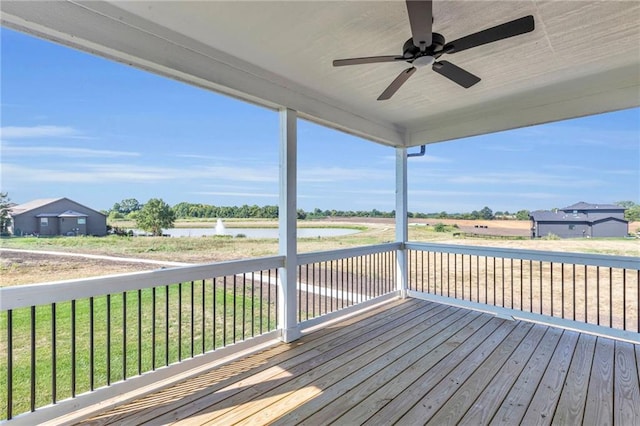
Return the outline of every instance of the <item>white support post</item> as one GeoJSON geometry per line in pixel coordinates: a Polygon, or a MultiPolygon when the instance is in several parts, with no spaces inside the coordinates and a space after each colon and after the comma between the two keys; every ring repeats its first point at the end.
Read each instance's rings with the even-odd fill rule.
{"type": "Polygon", "coordinates": [[[297,187],[297,112],[290,109],[281,109],[280,114],[280,133],[279,214],[279,254],[285,256],[284,267],[279,270],[279,288],[278,305],[279,309],[278,324],[282,331],[282,340],[287,343],[298,339],[301,334],[296,320],[297,304],[296,290],[297,272],[297,205],[296,201],[297,187]]]}
{"type": "Polygon", "coordinates": [[[397,289],[403,298],[407,296],[408,280],[408,265],[405,246],[404,245],[408,239],[408,206],[407,171],[407,148],[396,148],[396,205],[395,214],[396,242],[403,244],[396,254],[397,258],[397,273],[396,277],[397,285],[397,289]]]}

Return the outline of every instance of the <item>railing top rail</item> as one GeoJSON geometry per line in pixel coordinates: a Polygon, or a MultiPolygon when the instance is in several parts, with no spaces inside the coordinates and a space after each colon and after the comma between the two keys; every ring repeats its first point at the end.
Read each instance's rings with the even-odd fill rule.
{"type": "Polygon", "coordinates": [[[164,285],[212,278],[282,267],[284,266],[284,256],[265,257],[170,268],[106,276],[27,285],[0,288],[0,311],[67,301],[154,287],[164,285]]]}
{"type": "Polygon", "coordinates": [[[640,257],[626,256],[620,256],[584,253],[574,253],[555,251],[547,251],[505,248],[486,247],[449,244],[409,242],[404,245],[408,249],[427,251],[442,252],[456,254],[464,254],[489,257],[494,257],[561,263],[608,267],[635,270],[640,269],[640,257]]]}
{"type": "Polygon", "coordinates": [[[393,243],[389,243],[374,245],[327,251],[306,253],[298,254],[297,257],[298,264],[305,264],[330,261],[335,260],[379,253],[400,249],[403,245],[398,242],[393,243]]]}

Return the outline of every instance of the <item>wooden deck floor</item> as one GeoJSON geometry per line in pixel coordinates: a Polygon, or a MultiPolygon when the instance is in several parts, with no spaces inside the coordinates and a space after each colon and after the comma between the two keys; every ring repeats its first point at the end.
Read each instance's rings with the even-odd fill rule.
{"type": "Polygon", "coordinates": [[[99,415],[84,423],[93,424],[236,424],[320,425],[329,424],[409,425],[422,424],[597,424],[640,425],[640,346],[560,329],[524,322],[499,319],[490,315],[413,299],[396,301],[308,335],[291,344],[279,344],[262,352],[216,368],[202,375],[99,415]]]}

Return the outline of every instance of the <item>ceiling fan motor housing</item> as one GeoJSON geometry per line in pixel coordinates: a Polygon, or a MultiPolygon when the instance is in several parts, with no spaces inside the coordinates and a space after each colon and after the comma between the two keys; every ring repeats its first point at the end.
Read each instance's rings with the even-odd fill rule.
{"type": "Polygon", "coordinates": [[[423,56],[433,56],[434,52],[441,50],[445,44],[445,37],[438,33],[432,33],[432,44],[422,53],[419,48],[415,46],[413,42],[413,38],[408,39],[403,46],[403,57],[408,60],[412,60],[418,57],[423,56]]]}

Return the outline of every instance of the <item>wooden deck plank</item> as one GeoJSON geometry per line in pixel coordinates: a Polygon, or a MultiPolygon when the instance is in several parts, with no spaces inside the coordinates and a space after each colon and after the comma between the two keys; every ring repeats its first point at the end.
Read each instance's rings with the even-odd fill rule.
{"type": "Polygon", "coordinates": [[[614,371],[614,341],[609,339],[604,339],[599,337],[597,339],[589,383],[584,418],[595,424],[613,424],[613,397],[614,385],[613,381],[614,371]]]}
{"type": "Polygon", "coordinates": [[[537,387],[532,386],[531,391],[533,397],[522,420],[522,424],[535,424],[539,425],[550,424],[557,405],[562,388],[564,384],[567,372],[572,359],[579,335],[579,333],[565,330],[546,369],[542,379],[537,387]]]}
{"type": "Polygon", "coordinates": [[[561,395],[553,419],[553,424],[582,424],[591,367],[597,338],[591,335],[581,334],[579,338],[561,395]]]}
{"type": "Polygon", "coordinates": [[[562,330],[557,328],[550,327],[544,337],[542,342],[538,347],[507,395],[502,405],[495,414],[490,424],[508,426],[520,424],[532,397],[532,389],[536,388],[541,380],[558,343],[562,334],[562,330]]]}
{"type": "Polygon", "coordinates": [[[614,357],[615,361],[614,394],[614,423],[621,425],[640,425],[640,393],[638,375],[638,361],[632,344],[618,341],[615,345],[614,357]]]}
{"type": "MultiPolygon", "coordinates": [[[[339,368],[330,374],[312,383],[317,391],[316,396],[309,405],[305,404],[299,411],[295,409],[308,401],[308,395],[296,395],[302,392],[296,392],[264,410],[252,418],[251,422],[256,421],[261,424],[271,423],[278,418],[276,423],[285,425],[298,423],[302,420],[301,415],[318,410],[319,404],[326,404],[361,383],[366,381],[376,374],[381,372],[394,375],[398,372],[403,371],[407,365],[425,355],[469,323],[477,319],[482,314],[450,308],[452,314],[436,323],[432,321],[425,327],[416,328],[389,341],[384,348],[385,352],[369,362],[365,359],[356,361],[356,370],[350,373],[345,366],[339,368]]],[[[326,424],[329,422],[322,419],[315,418],[306,420],[303,424],[326,424]]],[[[330,405],[331,411],[340,409],[338,401],[333,401],[330,405]]],[[[350,396],[346,403],[352,406],[355,402],[350,396]]]]}
{"type": "MultiPolygon", "coordinates": [[[[383,333],[375,335],[361,337],[362,341],[355,344],[348,351],[344,351],[336,356],[331,356],[317,366],[306,362],[303,368],[287,371],[291,375],[291,379],[261,394],[260,398],[245,402],[230,410],[222,410],[221,416],[212,416],[211,410],[208,410],[210,417],[209,422],[221,424],[234,424],[241,421],[247,417],[266,409],[284,414],[279,410],[271,407],[274,403],[286,398],[294,398],[297,391],[309,397],[315,392],[316,394],[332,384],[336,376],[341,377],[351,374],[360,366],[374,361],[380,356],[393,349],[397,342],[413,337],[431,327],[431,322],[423,313],[400,326],[388,329],[383,333]]],[[[464,316],[466,312],[460,309],[446,309],[439,312],[430,319],[439,322],[453,316],[445,325],[450,325],[458,319],[464,316]]]]}
{"type": "Polygon", "coordinates": [[[519,328],[517,322],[503,320],[499,327],[492,333],[484,339],[469,353],[460,352],[446,358],[437,364],[427,372],[417,377],[413,374],[403,375],[403,382],[391,383],[376,393],[375,404],[369,403],[363,407],[357,406],[350,412],[355,414],[365,408],[373,415],[366,423],[372,425],[394,423],[408,410],[408,418],[400,420],[400,423],[407,421],[412,422],[418,421],[422,423],[430,418],[437,410],[459,387],[464,381],[486,357],[490,355],[500,343],[506,339],[510,341],[521,338],[531,326],[526,324],[519,328]],[[393,402],[395,407],[386,408],[394,394],[398,396],[393,402]],[[398,395],[397,388],[405,390],[398,395]]]}
{"type": "Polygon", "coordinates": [[[356,333],[348,338],[342,338],[339,345],[334,345],[332,341],[313,349],[318,352],[311,358],[307,358],[302,362],[295,362],[290,366],[277,365],[271,368],[270,377],[258,377],[249,383],[236,384],[232,386],[234,392],[231,394],[225,389],[209,395],[196,404],[192,404],[177,413],[172,413],[172,418],[165,417],[154,419],[154,423],[162,423],[168,420],[179,419],[190,416],[201,417],[196,410],[200,409],[206,411],[207,422],[225,422],[225,418],[236,417],[237,413],[246,413],[249,409],[248,404],[255,399],[254,392],[264,398],[268,397],[270,402],[277,400],[273,394],[284,396],[280,394],[284,385],[290,390],[293,385],[304,386],[318,374],[316,367],[331,368],[339,363],[346,363],[381,343],[378,338],[393,330],[400,332],[418,325],[427,317],[435,312],[437,316],[446,310],[439,306],[435,307],[424,305],[408,312],[404,315],[377,326],[365,333],[356,333]],[[304,376],[301,380],[298,376],[304,376]]]}
{"type": "MultiPolygon", "coordinates": [[[[520,323],[514,332],[500,343],[496,349],[484,360],[483,360],[468,378],[464,379],[461,376],[458,380],[463,383],[447,401],[442,405],[439,408],[426,424],[431,425],[456,424],[460,421],[460,417],[466,412],[473,402],[485,389],[491,378],[495,376],[513,356],[518,349],[525,347],[527,338],[535,327],[529,323],[524,327],[525,323],[520,323]]],[[[533,350],[534,348],[525,348],[533,350]]]]}
{"type": "MultiPolygon", "coordinates": [[[[473,401],[474,394],[469,394],[469,400],[473,402],[464,416],[460,419],[459,424],[473,425],[482,424],[488,424],[503,402],[510,389],[521,373],[548,330],[547,326],[535,325],[523,341],[516,349],[504,365],[500,367],[498,371],[475,399],[473,401]]],[[[481,384],[479,379],[477,384],[470,381],[465,383],[465,387],[472,386],[480,390],[481,384]]],[[[490,378],[486,371],[478,370],[480,375],[486,375],[490,378]]]]}
{"type": "MultiPolygon", "coordinates": [[[[316,347],[333,342],[336,346],[343,339],[378,327],[396,316],[414,310],[418,301],[406,299],[402,300],[398,299],[390,302],[387,306],[379,306],[349,318],[337,325],[331,325],[289,344],[282,344],[255,355],[217,367],[210,372],[195,379],[191,378],[161,391],[92,418],[82,423],[96,425],[114,423],[125,425],[138,425],[170,412],[174,412],[184,406],[193,404],[202,398],[231,384],[263,372],[274,365],[280,365],[286,368],[292,362],[299,362],[317,355],[316,347]]],[[[430,304],[431,308],[442,308],[435,304],[430,304]]]]}
{"type": "Polygon", "coordinates": [[[240,359],[212,366],[211,370],[111,410],[83,423],[88,424],[166,424],[174,422],[184,425],[221,424],[305,424],[423,424],[428,421],[434,424],[572,424],[589,423],[640,424],[640,346],[521,321],[508,321],[474,311],[413,299],[398,299],[313,332],[290,344],[281,343],[240,359]]]}
{"type": "MultiPolygon", "coordinates": [[[[473,313],[457,321],[446,329],[433,330],[438,333],[422,343],[414,349],[406,353],[391,363],[381,358],[376,366],[365,366],[362,377],[353,377],[360,380],[344,380],[332,389],[327,389],[317,401],[313,400],[305,408],[305,412],[314,413],[305,419],[301,424],[326,424],[331,422],[367,397],[373,392],[408,369],[414,369],[413,364],[422,360],[430,359],[434,362],[443,357],[464,341],[486,323],[490,320],[490,316],[473,313]],[[440,355],[435,355],[433,351],[437,351],[440,355]]],[[[297,422],[302,413],[292,413],[292,415],[281,418],[276,424],[285,425],[297,422]]]]}

